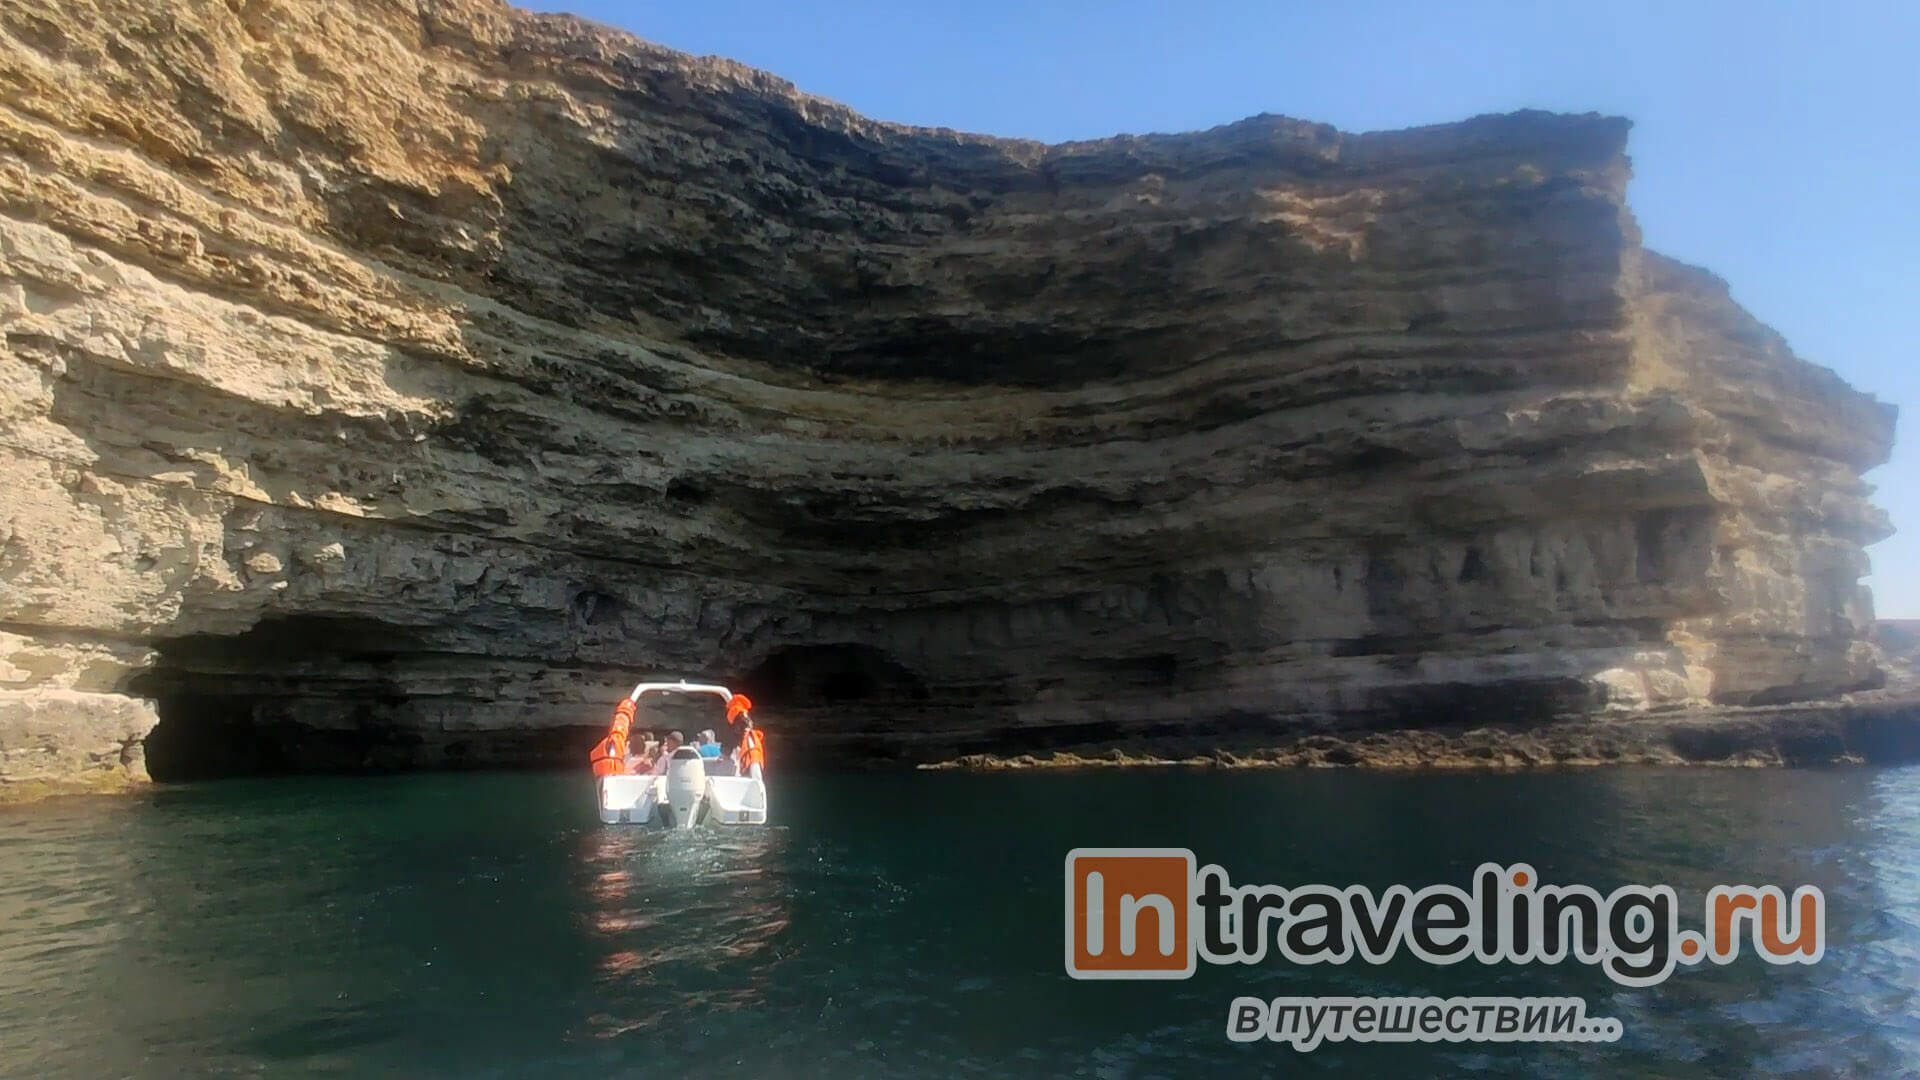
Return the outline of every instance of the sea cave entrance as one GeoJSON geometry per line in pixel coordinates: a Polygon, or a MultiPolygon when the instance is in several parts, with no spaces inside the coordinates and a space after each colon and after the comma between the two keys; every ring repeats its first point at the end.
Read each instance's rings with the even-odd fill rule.
{"type": "Polygon", "coordinates": [[[742,689],[762,708],[787,712],[831,708],[900,706],[927,702],[930,690],[917,674],[878,648],[857,643],[790,646],[774,652],[742,678],[742,689]]]}

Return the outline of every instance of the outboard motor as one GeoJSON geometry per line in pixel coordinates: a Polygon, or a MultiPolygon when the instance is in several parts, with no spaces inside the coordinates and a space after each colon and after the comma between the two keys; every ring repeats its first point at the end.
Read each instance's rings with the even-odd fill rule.
{"type": "Polygon", "coordinates": [[[671,824],[678,828],[690,827],[695,824],[705,793],[707,781],[704,763],[697,750],[690,746],[681,746],[674,751],[665,770],[666,803],[671,810],[671,824]]]}

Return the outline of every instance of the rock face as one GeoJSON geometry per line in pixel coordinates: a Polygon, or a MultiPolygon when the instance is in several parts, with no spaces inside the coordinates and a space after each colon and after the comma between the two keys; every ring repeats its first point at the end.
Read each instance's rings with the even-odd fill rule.
{"type": "Polygon", "coordinates": [[[1883,653],[1890,688],[1897,692],[1910,689],[1920,693],[1920,620],[1887,620],[1879,623],[1876,629],[1875,641],[1883,653]]]}
{"type": "Polygon", "coordinates": [[[1813,700],[1876,682],[1862,546],[1889,532],[1859,475],[1888,456],[1894,412],[1795,356],[1712,276],[1643,250],[1625,203],[1624,120],[1526,113],[1368,136],[1267,116],[1200,133],[1050,145],[880,124],[736,64],[675,54],[602,27],[477,0],[16,1],[0,12],[0,766],[10,777],[156,773],[580,760],[615,699],[639,673],[706,674],[755,691],[777,755],[923,757],[1123,741],[1174,731],[1225,738],[1813,700]]]}

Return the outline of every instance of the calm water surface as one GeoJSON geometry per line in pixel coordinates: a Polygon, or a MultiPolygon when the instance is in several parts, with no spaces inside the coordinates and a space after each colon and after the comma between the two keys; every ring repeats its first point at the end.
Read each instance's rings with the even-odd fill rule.
{"type": "Polygon", "coordinates": [[[71,800],[0,812],[0,1073],[8,1076],[407,1075],[486,1077],[1023,1075],[1117,1077],[1304,1072],[1399,1076],[1905,1076],[1920,1068],[1920,770],[1825,771],[1616,770],[1506,775],[1139,771],[1004,775],[868,774],[776,778],[776,828],[692,837],[598,824],[583,776],[512,774],[232,782],[166,789],[123,800],[71,800]],[[1828,957],[1815,967],[1771,967],[1753,959],[1683,971],[1653,990],[1620,990],[1591,969],[1478,965],[1206,968],[1186,983],[1076,983],[1062,973],[1062,857],[1071,846],[1185,845],[1244,881],[1462,885],[1481,860],[1530,861],[1549,882],[1674,884],[1691,925],[1703,890],[1718,881],[1821,885],[1829,899],[1828,957]],[[1226,1005],[1237,994],[1577,994],[1627,1027],[1613,1045],[1325,1045],[1311,1053],[1224,1040],[1226,1005]]]}

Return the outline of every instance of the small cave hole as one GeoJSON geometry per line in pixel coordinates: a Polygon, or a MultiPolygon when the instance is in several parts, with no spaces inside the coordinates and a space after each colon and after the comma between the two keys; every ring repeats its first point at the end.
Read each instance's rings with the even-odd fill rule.
{"type": "Polygon", "coordinates": [[[683,478],[677,478],[669,482],[665,492],[666,498],[670,501],[699,506],[711,500],[711,494],[707,488],[697,482],[683,478]]]}
{"type": "Polygon", "coordinates": [[[1483,580],[1488,576],[1488,569],[1478,547],[1468,548],[1460,570],[1458,574],[1458,582],[1463,583],[1471,583],[1483,580]]]}
{"type": "Polygon", "coordinates": [[[618,599],[606,593],[590,589],[576,592],[570,604],[569,611],[571,620],[576,627],[603,626],[618,624],[621,606],[618,599]]]}

